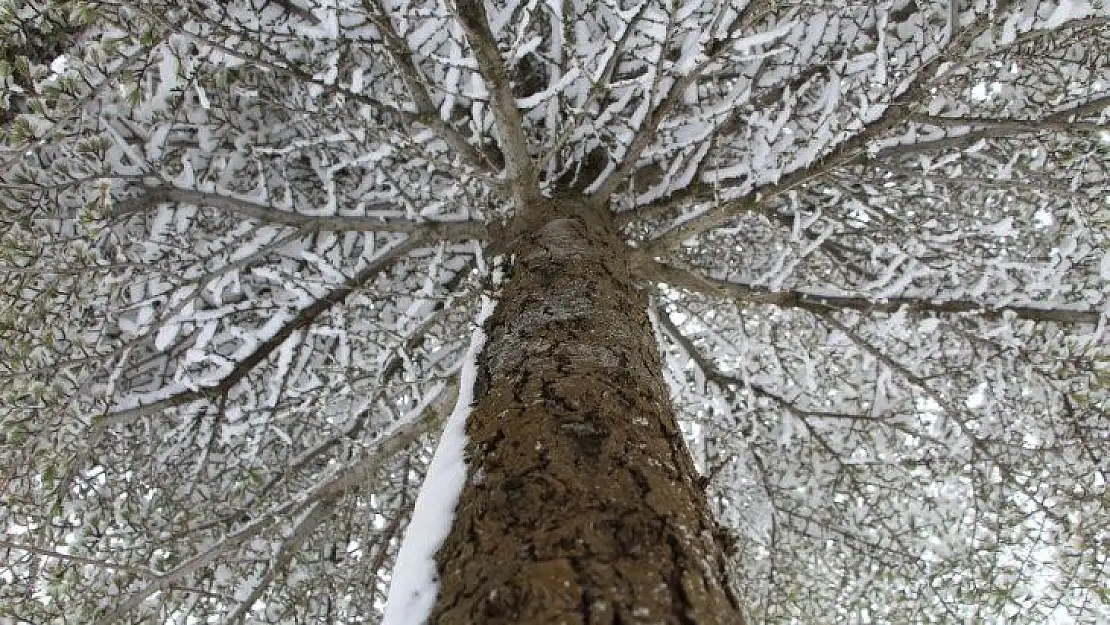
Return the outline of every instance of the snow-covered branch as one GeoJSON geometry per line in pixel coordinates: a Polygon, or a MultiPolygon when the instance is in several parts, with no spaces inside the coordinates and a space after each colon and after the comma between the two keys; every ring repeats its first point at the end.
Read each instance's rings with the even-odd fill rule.
{"type": "MultiPolygon", "coordinates": [[[[368,476],[375,473],[384,462],[447,417],[446,412],[437,406],[433,408],[422,408],[394,425],[390,430],[361,451],[361,457],[343,467],[334,470],[325,478],[307,489],[270,508],[241,527],[130,595],[110,615],[98,622],[105,625],[138,607],[148,597],[212,563],[218,558],[243,544],[285,518],[311,508],[298,523],[292,537],[285,540],[283,544],[303,539],[330,511],[336,500],[347,491],[364,484],[368,476]]],[[[280,551],[271,564],[271,570],[280,564],[280,551]]]]}
{"type": "Polygon", "coordinates": [[[1105,124],[1097,122],[1084,122],[1079,120],[1088,116],[1097,116],[1100,111],[1110,106],[1110,95],[1092,99],[1082,104],[1065,108],[1036,119],[949,117],[926,115],[911,115],[906,121],[943,128],[968,128],[967,132],[956,135],[946,135],[939,138],[903,143],[895,143],[881,147],[872,154],[872,158],[889,158],[905,155],[956,148],[966,148],[983,139],[1017,137],[1024,135],[1044,133],[1056,133],[1097,132],[1105,129],[1105,124]]]}
{"type": "Polygon", "coordinates": [[[508,69],[498,49],[496,37],[490,28],[483,0],[455,0],[455,14],[465,33],[472,49],[480,73],[489,93],[500,144],[505,157],[505,167],[508,174],[514,200],[518,203],[517,210],[522,209],[538,195],[536,171],[523,130],[523,121],[511,88],[508,69]]]}
{"type": "Polygon", "coordinates": [[[385,46],[396,65],[402,79],[412,98],[421,122],[430,128],[461,157],[469,164],[481,170],[492,172],[488,159],[470,144],[463,135],[446,123],[440,115],[429,93],[427,83],[413,59],[413,52],[405,39],[399,36],[386,9],[379,0],[374,0],[371,4],[370,18],[378,28],[384,40],[385,46]]]}
{"type": "MultiPolygon", "coordinates": [[[[323,216],[302,214],[226,194],[168,187],[154,187],[135,197],[116,203],[114,214],[119,217],[151,210],[160,204],[170,202],[217,209],[264,223],[303,227],[307,226],[319,231],[347,231],[412,233],[425,232],[434,237],[456,240],[467,239],[485,239],[486,229],[483,222],[471,221],[417,221],[402,219],[359,216],[323,216]]],[[[382,205],[381,210],[392,206],[382,205]]]]}
{"type": "Polygon", "coordinates": [[[145,577],[153,577],[158,574],[154,571],[148,569],[118,564],[102,560],[74,555],[60,552],[54,549],[47,549],[31,545],[0,539],[0,548],[14,550],[61,561],[68,562],[106,569],[127,572],[134,575],[145,577]]]}
{"type": "MultiPolygon", "coordinates": [[[[296,473],[344,441],[356,440],[369,420],[373,409],[391,383],[404,372],[404,359],[401,354],[410,352],[423,341],[432,325],[440,321],[448,313],[453,312],[450,308],[442,307],[431,314],[398,346],[391,350],[391,354],[382,367],[375,380],[375,390],[365,403],[366,407],[355,415],[348,426],[339,434],[315,446],[298,457],[288,466],[282,467],[260,490],[260,496],[265,495],[287,477],[296,473]]],[[[437,420],[429,421],[426,425],[432,429],[438,426],[446,414],[442,410],[429,412],[429,417],[437,420]]],[[[444,389],[443,397],[452,403],[457,392],[457,382],[452,382],[449,388],[444,389]]],[[[436,400],[437,406],[442,401],[436,400]]]]}
{"type": "Polygon", "coordinates": [[[866,159],[870,144],[909,119],[930,95],[929,86],[944,62],[952,58],[989,25],[987,16],[981,16],[976,22],[962,31],[944,49],[922,64],[896,95],[891,98],[880,115],[821,156],[794,170],[783,174],[774,182],[763,184],[735,200],[719,203],[713,199],[717,189],[712,185],[696,181],[683,190],[636,208],[635,215],[648,218],[687,202],[714,202],[713,209],[668,229],[653,240],[648,247],[656,255],[675,248],[684,241],[725,224],[761,203],[839,168],[866,159]]]}
{"type": "Polygon", "coordinates": [[[251,609],[278,575],[285,572],[293,558],[300,550],[305,542],[315,529],[331,515],[335,507],[337,497],[328,497],[314,503],[311,508],[301,516],[292,529],[292,535],[285,538],[276,552],[265,565],[265,571],[261,578],[255,581],[249,594],[227,618],[226,623],[233,625],[244,622],[251,609]]]}
{"type": "Polygon", "coordinates": [[[742,283],[708,277],[691,270],[656,261],[634,265],[642,279],[666,283],[674,287],[715,297],[723,297],[751,304],[769,304],[785,308],[797,308],[820,312],[837,309],[889,314],[904,310],[916,313],[949,314],[969,314],[984,318],[1000,318],[1008,316],[1040,322],[1053,322],[1071,324],[1097,324],[1103,315],[1100,311],[1085,307],[1070,307],[1065,305],[997,304],[967,299],[935,299],[923,296],[902,296],[874,298],[833,293],[810,292],[798,290],[777,291],[765,286],[742,283]]]}
{"type": "MultiPolygon", "coordinates": [[[[646,118],[635,132],[618,165],[599,185],[591,195],[600,200],[607,200],[638,166],[640,157],[648,146],[657,140],[656,132],[660,126],[675,110],[691,86],[697,83],[710,66],[735,50],[734,41],[745,21],[740,16],[735,19],[725,35],[708,42],[704,50],[705,58],[699,58],[696,65],[685,73],[675,77],[663,86],[662,71],[659,62],[654,66],[655,78],[652,83],[652,92],[644,104],[651,109],[646,118]],[[654,106],[654,99],[661,97],[659,104],[654,106]],[[657,93],[661,87],[663,93],[657,93]]],[[[710,32],[716,31],[722,24],[729,11],[722,8],[710,28],[710,32]]],[[[744,10],[750,9],[751,3],[744,10]]]]}
{"type": "Polygon", "coordinates": [[[426,237],[419,234],[414,234],[381,255],[354,276],[301,310],[282,326],[274,335],[263,341],[244,359],[235,364],[234,368],[216,385],[173,395],[165,399],[127,409],[110,412],[94,419],[94,425],[101,427],[129,423],[145,416],[157,413],[170,408],[202,400],[216,400],[226,393],[283,344],[296,331],[309,326],[323,313],[338,304],[389,266],[412,251],[426,244],[426,237]]]}
{"type": "Polygon", "coordinates": [[[268,513],[260,516],[184,562],[128,596],[109,614],[98,621],[96,625],[109,625],[117,622],[124,615],[138,607],[142,602],[155,593],[167,589],[173,584],[211,563],[222,554],[248,541],[278,521],[281,515],[290,513],[312,504],[308,502],[290,501],[268,513]]]}
{"type": "Polygon", "coordinates": [[[978,454],[988,459],[1006,483],[1017,492],[1022,494],[1038,509],[1048,517],[1063,525],[1068,522],[1045,501],[1047,497],[1038,495],[1023,476],[1016,474],[1003,454],[997,450],[1000,446],[990,437],[979,432],[972,423],[973,417],[963,408],[939,390],[925,378],[862,336],[830,311],[817,315],[829,328],[838,330],[864,351],[872,356],[931,398],[943,411],[944,415],[954,423],[958,431],[978,454]]]}

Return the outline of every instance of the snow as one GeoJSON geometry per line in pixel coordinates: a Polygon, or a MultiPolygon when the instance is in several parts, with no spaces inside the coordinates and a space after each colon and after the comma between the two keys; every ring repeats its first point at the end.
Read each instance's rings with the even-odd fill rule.
{"type": "Polygon", "coordinates": [[[530,96],[523,98],[518,98],[516,103],[518,108],[525,110],[534,108],[549,99],[554,97],[574,81],[579,76],[579,69],[575,67],[569,70],[566,74],[553,85],[530,96]]]}
{"type": "Polygon", "coordinates": [[[435,554],[447,536],[453,523],[454,513],[467,473],[464,458],[466,442],[465,427],[473,397],[477,357],[484,345],[486,337],[481,326],[493,311],[495,302],[483,294],[481,310],[476,320],[477,328],[474,332],[460,372],[459,393],[455,407],[448,419],[417,500],[396,561],[386,603],[383,625],[418,625],[425,622],[434,604],[438,591],[435,554]]]}
{"type": "Polygon", "coordinates": [[[195,91],[198,101],[199,106],[204,110],[208,110],[211,108],[210,101],[208,100],[206,92],[202,86],[198,84],[194,86],[195,91]]]}
{"type": "Polygon", "coordinates": [[[319,21],[316,26],[300,25],[298,30],[301,35],[316,39],[333,40],[339,37],[339,23],[338,8],[335,0],[324,0],[310,10],[319,21]]]}
{"type": "Polygon", "coordinates": [[[65,73],[68,67],[68,60],[65,55],[61,55],[53,60],[50,65],[50,70],[56,74],[61,74],[65,73]]]}
{"type": "Polygon", "coordinates": [[[160,327],[155,337],[154,344],[157,351],[164,352],[172,345],[180,329],[180,325],[176,323],[168,323],[160,327]]]}
{"type": "Polygon", "coordinates": [[[1047,28],[1056,28],[1068,21],[1085,18],[1093,13],[1092,8],[1088,2],[1081,0],[1063,0],[1052,13],[1047,20],[1045,26],[1047,28]]]}
{"type": "Polygon", "coordinates": [[[1042,207],[1037,209],[1037,210],[1033,215],[1033,224],[1039,229],[1049,228],[1054,222],[1053,214],[1048,210],[1042,207]]]}
{"type": "Polygon", "coordinates": [[[985,226],[980,229],[981,234],[988,236],[1001,237],[1015,237],[1019,235],[1019,231],[1015,228],[1013,218],[1007,217],[998,222],[985,226]]]}
{"type": "Polygon", "coordinates": [[[46,82],[51,83],[59,79],[66,73],[69,68],[69,60],[64,54],[54,59],[49,66],[52,73],[47,77],[46,82]]]}

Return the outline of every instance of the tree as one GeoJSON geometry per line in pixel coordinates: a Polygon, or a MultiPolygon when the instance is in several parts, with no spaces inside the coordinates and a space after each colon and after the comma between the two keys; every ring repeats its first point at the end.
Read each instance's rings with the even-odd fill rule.
{"type": "Polygon", "coordinates": [[[1110,14],[1101,2],[779,3],[728,1],[253,0],[120,3],[29,0],[1,5],[4,146],[1,151],[0,476],[6,506],[0,510],[0,617],[18,623],[379,622],[391,581],[399,589],[390,609],[426,607],[436,622],[1051,622],[1110,619],[1108,527],[1110,215],[1110,14]],[[409,525],[401,560],[439,571],[433,587],[404,565],[391,572],[409,525]]]}

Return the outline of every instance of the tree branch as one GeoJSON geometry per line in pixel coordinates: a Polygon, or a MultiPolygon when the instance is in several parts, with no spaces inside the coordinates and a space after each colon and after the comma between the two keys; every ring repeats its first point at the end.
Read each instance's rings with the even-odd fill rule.
{"type": "MultiPolygon", "coordinates": [[[[350,101],[369,106],[375,110],[386,111],[396,116],[405,123],[423,126],[428,128],[446,142],[446,137],[438,134],[434,125],[430,125],[426,116],[394,106],[378,98],[343,87],[338,83],[330,83],[293,63],[284,63],[269,61],[260,55],[248,56],[225,43],[229,39],[238,39],[242,34],[229,31],[219,22],[204,19],[203,15],[193,16],[224,36],[222,40],[195,33],[169,22],[158,12],[144,7],[142,3],[135,3],[134,10],[178,35],[202,45],[211,47],[223,53],[251,64],[261,66],[277,73],[285,73],[307,84],[314,85],[326,93],[339,94],[350,101]]],[[[287,61],[279,49],[268,46],[261,41],[254,41],[255,45],[276,57],[287,61]]],[[[467,162],[481,172],[485,171],[480,161],[467,162]]],[[[126,32],[127,25],[110,21],[108,22],[126,32]]],[[[427,157],[429,161],[436,162],[436,157],[429,153],[427,157]]],[[[449,164],[444,164],[446,170],[455,169],[449,164]]],[[[461,154],[465,156],[468,152],[464,150],[461,154]]],[[[448,141],[448,147],[452,147],[448,141]]]]}
{"type": "Polygon", "coordinates": [[[156,577],[156,572],[150,569],[118,564],[101,560],[68,554],[45,548],[0,539],[0,548],[16,550],[62,561],[91,566],[109,570],[128,572],[141,577],[156,577]]]}
{"type": "MultiPolygon", "coordinates": [[[[392,353],[380,370],[375,383],[376,389],[366,408],[356,415],[350,425],[338,434],[301,454],[279,470],[259,491],[259,497],[264,496],[289,475],[295,473],[326,452],[344,441],[356,440],[371,415],[371,406],[383,395],[387,383],[402,371],[405,359],[400,355],[410,351],[422,342],[431,326],[454,310],[437,302],[440,309],[430,315],[398,346],[392,349],[392,353]]],[[[446,396],[453,398],[457,393],[457,389],[450,389],[446,396]]],[[[463,277],[464,272],[460,270],[458,278],[463,277]]]]}
{"type": "Polygon", "coordinates": [[[650,2],[642,2],[634,14],[624,26],[624,30],[616,41],[603,67],[595,78],[590,78],[590,88],[586,103],[571,114],[563,130],[552,143],[550,147],[538,162],[543,166],[552,162],[574,134],[582,129],[590,116],[589,112],[607,90],[632,38],[636,27],[650,7],[650,2]]]}
{"type": "Polygon", "coordinates": [[[224,537],[203,551],[186,560],[174,569],[160,576],[139,590],[131,594],[106,616],[96,621],[97,625],[107,625],[118,622],[122,616],[138,607],[143,601],[156,592],[169,588],[172,584],[209,564],[223,553],[247,541],[277,521],[279,514],[294,512],[312,503],[291,500],[275,510],[267,513],[248,523],[237,531],[224,537]]]}
{"type": "Polygon", "coordinates": [[[992,134],[983,136],[1010,136],[1043,132],[1092,132],[1106,130],[1106,125],[1093,122],[1059,122],[1043,120],[1031,120],[1000,118],[950,117],[923,115],[911,115],[907,121],[944,128],[959,128],[963,127],[981,130],[992,134]]]}
{"type": "Polygon", "coordinates": [[[277,552],[265,565],[265,571],[261,579],[255,582],[248,597],[240,603],[224,622],[230,625],[242,623],[252,608],[276,577],[287,568],[304,543],[316,528],[332,513],[338,497],[329,497],[315,503],[312,509],[305,514],[293,529],[290,537],[283,540],[277,552]]]}
{"type": "Polygon", "coordinates": [[[455,0],[455,14],[469,41],[480,73],[489,91],[493,114],[506,164],[506,170],[510,179],[510,186],[519,211],[531,203],[538,195],[537,176],[523,130],[523,120],[512,92],[508,70],[497,48],[496,38],[490,29],[482,0],[455,0]]]}
{"type": "MultiPolygon", "coordinates": [[[[725,203],[702,215],[670,229],[651,242],[648,247],[653,256],[674,248],[687,239],[723,225],[738,215],[753,209],[756,204],[781,194],[830,171],[865,158],[869,143],[905,121],[913,114],[914,107],[922,103],[929,94],[928,85],[943,63],[955,54],[962,46],[975,38],[989,23],[987,16],[981,16],[977,22],[957,35],[944,50],[923,64],[902,92],[892,98],[880,116],[864,126],[864,128],[809,164],[782,176],[779,180],[753,189],[743,197],[725,203]]],[[[702,183],[691,184],[688,191],[662,198],[659,202],[674,206],[684,201],[707,201],[712,199],[713,187],[702,183]]],[[[656,212],[652,202],[639,209],[648,213],[656,212]]]]}
{"type": "MultiPolygon", "coordinates": [[[[590,195],[601,202],[607,200],[635,169],[640,156],[651,143],[656,140],[656,132],[663,121],[676,109],[686,90],[698,80],[709,66],[723,55],[731,50],[731,42],[742,23],[742,19],[736,19],[726,36],[710,42],[708,58],[701,62],[685,75],[678,76],[670,86],[659,105],[652,109],[631,140],[619,165],[605,180],[601,181],[596,191],[590,195]]],[[[661,77],[656,76],[648,96],[646,106],[651,107],[661,77]]],[[[728,12],[721,10],[709,31],[713,32],[728,12]]],[[[661,58],[655,68],[657,73],[662,63],[661,58]]]]}
{"type": "Polygon", "coordinates": [[[685,269],[656,261],[633,263],[633,269],[642,279],[666,283],[675,287],[716,297],[724,297],[748,303],[769,304],[785,308],[798,308],[820,313],[833,309],[841,309],[890,314],[904,309],[914,313],[955,314],[969,313],[984,318],[1000,318],[1012,313],[1016,318],[1040,322],[1054,322],[1068,324],[1097,324],[1103,314],[1091,308],[1044,307],[1033,305],[996,305],[965,299],[935,299],[907,296],[876,299],[866,297],[796,291],[775,291],[767,287],[710,278],[685,269]]]}
{"type": "Polygon", "coordinates": [[[294,4],[291,0],[271,0],[276,4],[280,6],[285,12],[293,16],[314,26],[319,26],[320,20],[310,11],[294,4]]]}
{"type": "Polygon", "coordinates": [[[871,416],[812,410],[799,407],[779,394],[770,391],[758,384],[746,382],[735,375],[725,373],[699,351],[692,341],[677,328],[664,310],[659,310],[657,317],[664,330],[694,362],[708,381],[712,382],[725,391],[731,393],[730,387],[750,388],[755,395],[767,399],[784,410],[801,419],[811,417],[862,420],[874,420],[871,416]]]}
{"type": "Polygon", "coordinates": [[[1016,476],[1010,465],[1003,463],[999,456],[990,449],[991,439],[980,435],[970,424],[966,417],[967,411],[961,408],[944,394],[929,384],[927,379],[884,352],[836,317],[830,310],[814,315],[829,328],[839,330],[858,347],[882,363],[909,383],[918,388],[932,399],[955,424],[962,435],[967,438],[972,447],[988,458],[1002,476],[1004,481],[1009,482],[1014,490],[1023,494],[1039,507],[1048,517],[1061,524],[1068,522],[1060,515],[1044,503],[1044,496],[1038,498],[1036,492],[1016,476]]]}
{"type": "Polygon", "coordinates": [[[327,216],[305,215],[229,195],[172,187],[155,187],[138,196],[117,203],[112,215],[121,216],[144,212],[163,202],[190,204],[219,209],[265,223],[303,227],[307,226],[319,231],[349,231],[411,233],[426,232],[438,237],[486,239],[487,233],[483,222],[465,220],[453,221],[419,221],[353,216],[327,216]]]}
{"type": "MultiPolygon", "coordinates": [[[[840,167],[861,162],[869,158],[883,158],[908,153],[968,145],[982,138],[1005,137],[1041,131],[1042,127],[1055,125],[1076,126],[1069,119],[1097,113],[1110,104],[1110,96],[1095,99],[1074,107],[1054,112],[1038,120],[991,120],[982,128],[954,137],[946,137],[932,141],[910,144],[898,144],[881,148],[868,157],[867,144],[898,124],[920,117],[910,113],[915,94],[921,95],[925,82],[913,85],[893,102],[880,118],[827,154],[808,166],[785,175],[778,182],[764,185],[742,197],[674,228],[651,242],[646,249],[656,255],[675,247],[688,238],[720,226],[741,214],[755,210],[761,203],[840,167]]],[[[659,207],[648,204],[625,218],[626,223],[634,218],[659,214],[662,208],[668,209],[694,196],[695,201],[709,198],[696,197],[712,192],[708,185],[696,182],[687,193],[662,199],[659,207]]],[[[945,118],[923,118],[943,120],[945,118]]]]}
{"type": "Polygon", "coordinates": [[[941,127],[973,127],[963,134],[919,142],[884,146],[875,151],[872,158],[889,158],[908,154],[966,147],[982,139],[1014,137],[1045,132],[1091,132],[1104,129],[1105,125],[1097,123],[1084,123],[1077,120],[1082,117],[1095,114],[1110,105],[1110,94],[1071,108],[1056,111],[1039,119],[1029,120],[998,118],[952,118],[918,115],[908,116],[909,121],[941,127]]]}
{"type": "Polygon", "coordinates": [[[341,302],[387,267],[413,250],[425,244],[427,236],[416,233],[377,258],[361,271],[299,312],[271,337],[259,344],[251,354],[236,364],[232,371],[216,385],[174,395],[168,398],[132,408],[107,413],[93,418],[93,427],[98,428],[129,423],[146,415],[197,401],[221,397],[243,379],[296,331],[309,326],[322,314],[333,306],[341,302]]]}
{"type": "Polygon", "coordinates": [[[378,28],[384,40],[386,49],[397,65],[402,79],[414,101],[420,120],[437,134],[454,150],[468,162],[481,169],[490,170],[488,163],[484,162],[483,155],[458,132],[443,120],[431,99],[426,84],[413,60],[413,53],[407,41],[398,35],[386,10],[380,0],[374,0],[373,5],[374,10],[368,11],[370,19],[378,28]]]}
{"type": "MultiPolygon", "coordinates": [[[[619,165],[592,195],[599,200],[606,200],[635,170],[640,156],[656,138],[656,132],[662,122],[674,112],[686,91],[701,78],[712,64],[733,51],[734,41],[745,27],[751,10],[756,2],[748,2],[729,28],[725,36],[708,42],[706,49],[706,58],[686,74],[680,75],[668,89],[666,95],[656,108],[649,113],[630,143],[619,165]]],[[[722,130],[719,124],[726,124],[741,119],[736,115],[727,115],[709,135],[706,141],[712,141],[722,130]]],[[[722,10],[718,14],[708,32],[715,32],[727,15],[727,11],[722,10]]],[[[653,83],[652,96],[648,99],[654,99],[657,80],[653,83]]]]}
{"type": "Polygon", "coordinates": [[[420,411],[410,418],[398,422],[362,452],[362,457],[333,472],[306,489],[289,497],[282,503],[270,508],[235,531],[228,534],[203,551],[189,558],[172,570],[161,575],[141,589],[131,594],[107,617],[97,621],[98,625],[106,625],[117,622],[119,617],[136,608],[146,599],[156,592],[169,588],[175,582],[201,568],[275,524],[280,518],[296,514],[310,506],[335,500],[349,490],[364,485],[367,475],[376,472],[384,461],[403,449],[433,425],[446,419],[446,413],[435,409],[420,411]]]}

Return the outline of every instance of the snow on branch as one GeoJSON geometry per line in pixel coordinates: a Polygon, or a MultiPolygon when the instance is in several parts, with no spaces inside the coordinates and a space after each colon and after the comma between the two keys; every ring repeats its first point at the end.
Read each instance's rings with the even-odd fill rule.
{"type": "Polygon", "coordinates": [[[334,509],[338,496],[331,496],[315,503],[309,511],[303,514],[293,527],[291,536],[282,541],[281,546],[265,565],[265,571],[260,579],[254,580],[250,593],[227,618],[225,623],[231,625],[244,622],[250,610],[278,575],[287,569],[294,557],[301,549],[305,541],[319,525],[329,517],[334,509]]]}
{"type": "Polygon", "coordinates": [[[250,606],[276,573],[286,566],[293,555],[298,552],[298,546],[330,513],[339,497],[351,489],[364,484],[367,476],[376,473],[384,461],[392,457],[444,419],[444,412],[438,409],[441,396],[447,385],[440,385],[421,405],[396,423],[385,433],[369,444],[358,459],[332,471],[309,488],[290,497],[263,513],[201,552],[186,560],[175,568],[161,575],[128,597],[113,613],[98,623],[105,625],[135,609],[146,599],[156,592],[170,588],[173,583],[214,562],[221,556],[258,535],[284,518],[300,514],[292,532],[283,539],[282,546],[271,560],[266,575],[255,587],[244,606],[250,606]]]}
{"type": "Polygon", "coordinates": [[[45,558],[85,565],[102,569],[127,572],[136,576],[150,578],[158,574],[150,569],[124,565],[102,560],[63,553],[54,549],[47,549],[27,544],[0,539],[0,548],[7,550],[14,550],[36,555],[45,558]]]}
{"type": "Polygon", "coordinates": [[[873,153],[872,158],[889,158],[903,155],[971,146],[982,139],[1011,137],[1048,132],[1094,132],[1104,130],[1106,125],[1095,122],[1087,123],[1079,121],[1082,117],[1096,115],[1105,108],[1110,107],[1110,94],[1076,106],[1062,109],[1037,119],[950,117],[923,115],[910,115],[907,121],[944,128],[971,128],[968,132],[957,135],[947,135],[940,138],[909,143],[896,143],[880,147],[873,153]]]}
{"type": "MultiPolygon", "coordinates": [[[[662,79],[660,64],[655,64],[655,78],[652,83],[652,94],[645,100],[645,106],[651,107],[656,98],[661,97],[659,104],[652,109],[633,136],[621,159],[620,165],[606,177],[598,182],[592,195],[596,198],[603,200],[611,196],[636,168],[640,157],[648,146],[657,139],[656,133],[661,123],[671,115],[682,100],[688,89],[701,78],[709,67],[734,51],[738,44],[743,44],[739,37],[742,28],[746,25],[741,16],[735,19],[724,36],[708,42],[703,51],[705,58],[698,58],[697,63],[692,69],[666,84],[662,79]]],[[[768,43],[786,34],[793,25],[788,24],[770,33],[764,33],[752,38],[753,45],[768,43]]],[[[729,11],[721,10],[708,31],[715,32],[722,26],[729,11]]]]}
{"type": "Polygon", "coordinates": [[[164,202],[188,204],[224,210],[242,217],[258,220],[263,223],[303,227],[307,226],[320,231],[390,232],[405,233],[427,232],[438,238],[461,239],[483,239],[487,235],[483,222],[469,221],[418,221],[359,216],[321,216],[301,214],[231,195],[180,188],[159,187],[153,188],[134,198],[118,202],[114,214],[118,217],[147,211],[164,202]]]}
{"type": "Polygon", "coordinates": [[[430,128],[468,163],[485,171],[491,171],[488,159],[470,144],[463,135],[449,125],[443,120],[431,98],[425,81],[413,59],[413,53],[407,41],[398,34],[387,11],[380,0],[374,0],[371,5],[372,9],[369,14],[370,19],[378,28],[384,40],[386,49],[396,65],[402,79],[412,98],[421,122],[430,128]]]}
{"type": "MultiPolygon", "coordinates": [[[[726,389],[731,386],[750,388],[756,395],[770,399],[776,404],[797,416],[835,416],[841,417],[845,415],[811,411],[800,408],[779,395],[774,393],[755,383],[741,379],[737,376],[728,374],[724,372],[697,349],[696,345],[674,324],[665,310],[659,309],[655,317],[666,333],[693,361],[704,375],[706,380],[715,384],[721,388],[726,389]]],[[[865,415],[859,415],[855,418],[866,419],[865,415]]]]}
{"type": "MultiPolygon", "coordinates": [[[[457,396],[457,379],[447,384],[439,384],[429,391],[415,408],[367,443],[362,443],[362,458],[332,473],[330,479],[316,480],[322,486],[327,486],[328,491],[313,500],[332,499],[361,484],[365,477],[377,473],[384,462],[402,452],[420,437],[441,428],[457,396]]],[[[317,450],[328,447],[330,440],[307,451],[294,461],[296,466],[279,474],[260,489],[258,497],[248,504],[214,520],[207,520],[176,532],[169,538],[177,539],[235,521],[251,514],[258,506],[258,499],[270,492],[275,484],[289,474],[307,464],[307,459],[318,458],[317,450]]]]}
{"type": "Polygon", "coordinates": [[[880,313],[894,313],[904,309],[911,312],[942,314],[972,314],[986,318],[1000,318],[1010,314],[1019,319],[1070,324],[1098,324],[1104,313],[1090,308],[1075,308],[1064,306],[993,304],[967,299],[933,299],[926,297],[903,296],[880,298],[800,291],[777,291],[768,287],[711,278],[690,270],[652,260],[650,264],[640,263],[634,266],[643,279],[666,283],[674,287],[716,297],[726,297],[753,304],[770,304],[785,308],[797,308],[819,313],[834,309],[844,309],[880,313]]]}
{"type": "MultiPolygon", "coordinates": [[[[386,362],[381,368],[375,380],[375,390],[363,403],[364,408],[358,411],[349,425],[338,434],[309,449],[290,462],[289,466],[283,467],[259,491],[261,497],[269,492],[283,480],[322,456],[328,451],[345,441],[356,439],[364,428],[371,416],[372,408],[383,396],[392,381],[404,372],[404,359],[401,354],[411,351],[421,343],[433,325],[439,322],[455,309],[437,302],[440,309],[427,317],[403,341],[401,345],[391,350],[391,354],[386,362]]],[[[457,393],[457,379],[447,392],[440,392],[440,397],[433,399],[440,403],[448,401],[453,403],[457,393]]],[[[440,427],[446,415],[445,411],[433,411],[431,418],[436,419],[425,424],[429,430],[440,427]]],[[[461,278],[466,272],[460,271],[458,277],[461,278]]]]}
{"type": "Polygon", "coordinates": [[[320,26],[320,19],[310,11],[297,5],[291,0],[273,0],[273,2],[279,6],[287,13],[294,16],[298,19],[308,23],[314,26],[320,26]]]}
{"type": "Polygon", "coordinates": [[[118,622],[122,616],[132,611],[154,593],[167,589],[175,582],[208,565],[222,554],[246,542],[278,521],[280,515],[289,514],[312,503],[291,500],[266,514],[260,516],[184,562],[128,596],[124,601],[120,602],[114,611],[98,621],[96,625],[108,625],[118,622]]]}
{"type": "Polygon", "coordinates": [[[536,172],[523,130],[523,120],[511,88],[508,70],[498,50],[495,36],[491,30],[482,0],[455,0],[455,14],[469,41],[480,73],[489,91],[501,147],[505,155],[506,170],[510,179],[512,193],[520,209],[538,194],[536,172]]]}
{"type": "MultiPolygon", "coordinates": [[[[785,175],[776,182],[764,185],[735,200],[723,203],[699,216],[679,224],[652,241],[646,250],[656,255],[676,247],[689,238],[721,226],[740,215],[755,210],[766,201],[840,168],[868,160],[899,156],[903,154],[966,146],[986,138],[1009,137],[1041,131],[1054,125],[1077,129],[1081,128],[1075,120],[1084,116],[1096,114],[1110,105],[1110,96],[1097,98],[1082,104],[1057,111],[1037,120],[998,119],[978,121],[974,119],[950,119],[912,114],[912,105],[919,101],[924,83],[916,83],[893,102],[883,115],[829,153],[807,166],[785,175]],[[976,127],[965,134],[916,143],[887,145],[869,153],[869,144],[897,125],[908,121],[944,126],[955,125],[976,127]]],[[[642,206],[622,217],[624,223],[661,214],[688,200],[711,201],[713,189],[706,184],[693,184],[685,191],[642,206]]]]}
{"type": "Polygon", "coordinates": [[[830,310],[815,315],[823,324],[842,333],[857,346],[924,393],[936,403],[978,454],[987,459],[998,472],[1004,482],[1023,495],[1047,517],[1064,526],[1068,521],[1046,501],[1046,496],[1038,494],[1023,477],[1014,471],[1011,464],[1005,461],[1000,453],[994,450],[993,440],[979,433],[971,423],[971,417],[954,401],[923,377],[881,349],[838,318],[830,310]]]}
{"type": "MultiPolygon", "coordinates": [[[[880,115],[864,125],[862,129],[842,141],[824,154],[771,182],[752,189],[742,197],[715,205],[712,209],[694,218],[673,225],[649,244],[651,253],[656,255],[679,246],[682,242],[725,224],[740,214],[752,210],[755,205],[786,192],[837,169],[866,159],[871,143],[908,120],[930,96],[929,88],[944,63],[954,58],[989,25],[989,18],[984,15],[959,33],[944,49],[922,64],[899,92],[890,99],[880,115]]],[[[631,213],[637,217],[650,218],[686,202],[712,202],[718,190],[712,185],[696,182],[685,189],[636,208],[631,213]]]]}
{"type": "Polygon", "coordinates": [[[285,342],[295,332],[310,325],[323,313],[341,302],[393,263],[426,243],[426,236],[416,233],[388,250],[352,277],[291,317],[272,335],[258,345],[251,354],[236,364],[229,374],[216,385],[173,395],[164,399],[131,408],[110,412],[94,419],[94,425],[102,427],[129,423],[145,416],[175,407],[206,399],[214,400],[224,395],[285,342]]]}
{"type": "MultiPolygon", "coordinates": [[[[322,75],[315,75],[297,63],[288,60],[272,61],[259,54],[247,55],[210,36],[194,32],[178,24],[170,23],[163,15],[140,4],[133,5],[134,10],[175,35],[212,49],[231,58],[250,63],[272,72],[289,76],[326,94],[370,107],[377,111],[387,112],[407,124],[428,127],[462,157],[464,162],[479,171],[485,172],[489,170],[475,155],[473,148],[459,135],[450,136],[449,127],[438,127],[438,122],[421,112],[414,112],[398,106],[381,98],[328,79],[322,75]]],[[[275,49],[275,58],[284,58],[275,49]]]]}

